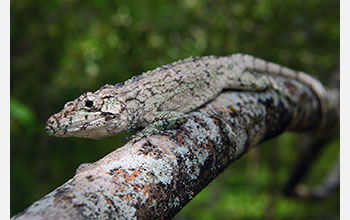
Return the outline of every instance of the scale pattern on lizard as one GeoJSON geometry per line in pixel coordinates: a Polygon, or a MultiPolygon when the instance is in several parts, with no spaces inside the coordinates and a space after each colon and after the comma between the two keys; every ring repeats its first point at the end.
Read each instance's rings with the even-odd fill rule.
{"type": "Polygon", "coordinates": [[[60,137],[79,137],[95,139],[104,138],[125,132],[144,128],[145,133],[151,134],[160,130],[174,128],[186,122],[186,113],[195,109],[212,100],[224,89],[256,91],[272,88],[280,91],[276,78],[285,77],[297,80],[310,88],[317,96],[319,100],[323,117],[326,115],[326,92],[322,85],[319,81],[303,72],[296,71],[283,66],[244,54],[234,54],[230,56],[220,57],[211,56],[201,57],[193,57],[166,65],[147,72],[116,85],[103,85],[98,91],[85,93],[76,99],[65,104],[63,109],[49,118],[46,123],[46,130],[49,135],[60,137]]]}

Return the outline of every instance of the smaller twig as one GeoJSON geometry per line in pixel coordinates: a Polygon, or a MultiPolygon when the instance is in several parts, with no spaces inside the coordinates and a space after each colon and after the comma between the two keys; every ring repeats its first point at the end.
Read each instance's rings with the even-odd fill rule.
{"type": "Polygon", "coordinates": [[[283,191],[286,196],[297,196],[306,197],[311,196],[312,192],[306,186],[299,184],[305,177],[309,171],[313,163],[327,144],[337,135],[339,134],[339,120],[340,116],[339,111],[340,101],[339,96],[339,71],[337,71],[332,75],[332,79],[330,84],[331,88],[327,89],[328,97],[328,106],[332,114],[327,115],[328,126],[323,131],[319,132],[315,135],[308,135],[310,142],[308,147],[297,162],[295,168],[294,168],[290,177],[285,186],[283,191]]]}
{"type": "Polygon", "coordinates": [[[296,196],[296,186],[305,178],[309,171],[311,166],[322,150],[327,144],[330,140],[329,138],[320,138],[318,139],[313,139],[311,144],[301,156],[299,160],[296,164],[296,166],[292,172],[292,173],[283,190],[284,194],[289,197],[296,196]]]}
{"type": "Polygon", "coordinates": [[[339,189],[340,183],[340,166],[339,159],[337,162],[324,180],[323,183],[318,186],[311,188],[307,186],[301,184],[296,186],[296,196],[303,198],[312,199],[323,199],[327,197],[339,189]]]}

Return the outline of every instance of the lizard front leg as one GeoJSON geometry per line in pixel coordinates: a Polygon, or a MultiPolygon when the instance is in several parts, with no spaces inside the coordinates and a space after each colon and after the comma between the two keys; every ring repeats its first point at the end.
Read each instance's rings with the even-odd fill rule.
{"type": "Polygon", "coordinates": [[[131,139],[135,142],[143,138],[146,138],[153,134],[160,134],[164,133],[165,130],[177,128],[186,123],[188,119],[187,115],[183,113],[174,111],[165,111],[161,112],[157,112],[152,122],[142,130],[136,134],[129,138],[131,139]]]}

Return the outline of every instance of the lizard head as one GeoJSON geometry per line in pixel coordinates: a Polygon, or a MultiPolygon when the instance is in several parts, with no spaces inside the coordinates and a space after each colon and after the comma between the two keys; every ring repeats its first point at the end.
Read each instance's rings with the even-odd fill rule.
{"type": "Polygon", "coordinates": [[[76,99],[66,103],[64,107],[60,112],[53,115],[46,121],[46,131],[49,135],[59,137],[80,137],[94,139],[99,139],[111,136],[122,132],[128,129],[130,121],[128,117],[127,110],[122,100],[119,100],[114,87],[113,86],[105,85],[100,89],[93,93],[89,92],[85,93],[76,99]]]}

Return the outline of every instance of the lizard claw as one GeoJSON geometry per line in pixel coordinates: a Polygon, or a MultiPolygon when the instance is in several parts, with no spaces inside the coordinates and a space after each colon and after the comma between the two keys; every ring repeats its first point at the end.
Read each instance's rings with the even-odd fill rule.
{"type": "Polygon", "coordinates": [[[151,135],[153,134],[151,133],[146,132],[140,131],[142,132],[139,132],[131,136],[127,137],[124,138],[124,143],[128,143],[126,142],[132,141],[133,144],[139,141],[143,138],[147,138],[146,139],[151,135]]]}
{"type": "Polygon", "coordinates": [[[166,134],[166,130],[169,129],[177,128],[186,122],[187,122],[188,117],[184,114],[179,112],[161,112],[157,114],[156,118],[157,120],[153,123],[149,125],[142,130],[135,134],[130,137],[127,138],[127,142],[128,141],[132,139],[133,143],[137,142],[143,138],[147,138],[154,134],[166,134]]]}
{"type": "Polygon", "coordinates": [[[147,138],[147,136],[135,134],[135,135],[130,136],[125,138],[124,141],[127,142],[132,141],[133,144],[139,141],[143,138],[147,138]]]}
{"type": "Polygon", "coordinates": [[[135,143],[139,141],[144,138],[148,141],[148,139],[151,135],[156,134],[163,134],[167,133],[161,130],[153,129],[148,130],[150,129],[145,129],[137,133],[136,134],[126,138],[127,141],[132,141],[132,143],[135,143]]]}

